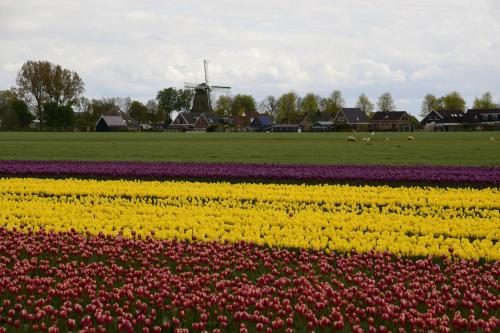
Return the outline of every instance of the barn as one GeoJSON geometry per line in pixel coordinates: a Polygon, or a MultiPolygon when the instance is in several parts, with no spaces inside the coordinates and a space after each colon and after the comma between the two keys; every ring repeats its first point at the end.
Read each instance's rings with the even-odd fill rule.
{"type": "Polygon", "coordinates": [[[106,116],[102,115],[98,120],[95,127],[95,131],[98,132],[122,131],[127,131],[128,129],[127,123],[125,119],[124,119],[120,116],[106,116]]]}

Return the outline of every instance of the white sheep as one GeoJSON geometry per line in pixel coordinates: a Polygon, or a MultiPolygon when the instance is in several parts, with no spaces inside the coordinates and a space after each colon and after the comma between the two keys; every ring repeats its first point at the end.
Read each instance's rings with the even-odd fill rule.
{"type": "Polygon", "coordinates": [[[411,141],[415,141],[415,137],[411,136],[408,136],[408,140],[411,141]]]}
{"type": "Polygon", "coordinates": [[[490,143],[492,143],[496,142],[496,139],[494,137],[490,137],[489,140],[490,143]]]}
{"type": "Polygon", "coordinates": [[[357,142],[357,141],[356,137],[352,136],[348,136],[347,139],[347,141],[352,142],[357,142]]]}

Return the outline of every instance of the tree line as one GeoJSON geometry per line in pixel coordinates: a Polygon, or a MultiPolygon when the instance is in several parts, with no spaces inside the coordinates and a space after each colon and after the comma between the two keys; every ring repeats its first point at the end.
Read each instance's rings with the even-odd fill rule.
{"type": "MultiPolygon", "coordinates": [[[[59,130],[75,126],[93,128],[101,115],[125,115],[141,123],[153,122],[169,125],[175,112],[190,112],[194,93],[191,89],[166,88],[157,92],[156,96],[145,103],[126,97],[120,97],[89,99],[84,96],[85,88],[84,82],[77,73],[47,61],[30,61],[24,63],[18,72],[16,80],[16,87],[6,90],[0,91],[0,114],[1,130],[18,130],[25,129],[37,119],[40,130],[59,130]]],[[[322,97],[312,92],[300,97],[294,90],[277,97],[270,95],[258,103],[253,96],[244,94],[213,96],[213,109],[216,114],[228,116],[239,116],[257,111],[268,115],[277,123],[298,123],[305,115],[313,115],[319,112],[329,112],[334,114],[345,107],[345,100],[340,90],[334,90],[328,97],[322,97]]],[[[424,117],[432,111],[447,110],[455,110],[466,111],[466,102],[459,92],[454,91],[444,96],[438,97],[432,94],[425,94],[419,115],[424,117]]],[[[374,104],[364,92],[358,97],[355,106],[359,108],[369,117],[375,110],[384,112],[395,111],[397,107],[391,94],[387,92],[381,95],[374,104]]],[[[499,104],[494,103],[492,94],[487,92],[480,97],[476,97],[473,103],[473,108],[498,108],[499,104]]]]}

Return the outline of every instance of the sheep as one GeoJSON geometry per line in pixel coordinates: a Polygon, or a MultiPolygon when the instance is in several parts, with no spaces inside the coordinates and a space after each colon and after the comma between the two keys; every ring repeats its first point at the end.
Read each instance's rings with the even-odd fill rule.
{"type": "Polygon", "coordinates": [[[390,140],[389,137],[386,137],[385,140],[388,141],[390,140]]]}
{"type": "Polygon", "coordinates": [[[348,136],[347,139],[347,141],[352,142],[357,142],[357,141],[356,137],[352,136],[348,136]]]}
{"type": "Polygon", "coordinates": [[[411,136],[408,136],[408,140],[411,141],[415,141],[415,137],[411,136]]]}
{"type": "Polygon", "coordinates": [[[492,143],[496,142],[496,139],[494,137],[490,137],[489,140],[490,143],[492,143]]]}

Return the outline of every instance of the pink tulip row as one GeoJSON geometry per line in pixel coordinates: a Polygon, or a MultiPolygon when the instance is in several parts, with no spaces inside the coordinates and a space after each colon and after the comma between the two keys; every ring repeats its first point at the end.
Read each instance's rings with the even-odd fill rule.
{"type": "Polygon", "coordinates": [[[75,233],[23,232],[0,229],[0,332],[14,330],[18,331],[151,332],[173,331],[180,332],[299,332],[364,331],[369,332],[408,331],[433,331],[445,332],[453,330],[493,332],[500,327],[500,262],[481,262],[444,258],[407,259],[394,257],[387,253],[373,253],[341,255],[302,250],[272,249],[246,243],[230,244],[168,241],[129,239],[101,235],[97,237],[75,233]]]}

